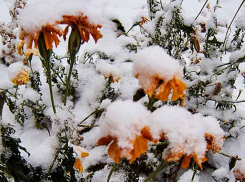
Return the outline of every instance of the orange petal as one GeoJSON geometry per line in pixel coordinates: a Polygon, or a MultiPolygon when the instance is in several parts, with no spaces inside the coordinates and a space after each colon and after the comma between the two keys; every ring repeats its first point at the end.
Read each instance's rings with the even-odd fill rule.
{"type": "Polygon", "coordinates": [[[151,79],[151,83],[147,89],[145,89],[145,93],[149,95],[150,99],[152,97],[153,93],[154,93],[159,81],[159,79],[155,77],[151,79]]]}
{"type": "Polygon", "coordinates": [[[199,160],[195,154],[194,157],[193,157],[196,163],[197,163],[201,170],[203,170],[202,163],[206,162],[208,159],[205,157],[203,157],[200,161],[200,158],[199,160]]]}
{"type": "Polygon", "coordinates": [[[172,148],[169,148],[165,149],[165,153],[168,155],[165,155],[165,157],[163,159],[168,162],[172,161],[176,162],[184,155],[184,151],[182,147],[180,145],[178,148],[178,151],[174,152],[170,149],[172,148]]]}
{"type": "Polygon", "coordinates": [[[163,102],[167,100],[170,93],[172,89],[172,87],[170,83],[169,82],[165,83],[167,82],[163,82],[158,89],[156,95],[155,95],[157,99],[159,99],[163,102]]]}
{"type": "Polygon", "coordinates": [[[84,30],[79,29],[80,34],[82,39],[86,42],[88,42],[89,38],[89,34],[88,31],[83,29],[84,30]]]}
{"type": "Polygon", "coordinates": [[[80,170],[78,171],[83,172],[83,167],[81,163],[80,159],[76,159],[75,163],[74,164],[75,169],[80,170]]]}
{"type": "Polygon", "coordinates": [[[108,150],[108,154],[110,158],[112,158],[115,162],[115,163],[119,164],[120,160],[121,152],[121,150],[117,144],[117,142],[115,139],[109,146],[108,150]]]}
{"type": "Polygon", "coordinates": [[[184,94],[184,90],[186,90],[186,88],[187,88],[185,83],[180,80],[178,80],[178,86],[179,84],[178,91],[179,94],[181,98],[182,97],[186,94],[184,94]]]}
{"type": "Polygon", "coordinates": [[[181,164],[181,168],[184,168],[185,169],[189,167],[191,157],[186,155],[185,155],[183,159],[181,164]]]}
{"type": "Polygon", "coordinates": [[[51,33],[54,35],[52,36],[55,43],[56,47],[58,46],[60,41],[59,40],[56,33],[55,32],[51,33]]]}
{"type": "Polygon", "coordinates": [[[145,138],[151,141],[155,141],[154,140],[150,132],[150,129],[147,125],[145,128],[144,126],[141,130],[141,135],[145,138]]]}
{"type": "Polygon", "coordinates": [[[147,150],[149,146],[148,145],[148,140],[141,136],[136,136],[134,143],[134,148],[131,152],[132,156],[129,162],[129,164],[133,164],[131,163],[142,154],[144,154],[146,150],[147,150]]]}
{"type": "Polygon", "coordinates": [[[66,36],[69,30],[69,25],[65,27],[67,28],[64,29],[63,36],[63,38],[66,42],[66,36]]]}
{"type": "Polygon", "coordinates": [[[101,33],[100,34],[100,30],[99,32],[95,26],[92,31],[93,32],[90,32],[92,36],[95,41],[96,44],[98,40],[99,39],[103,37],[101,33]]]}
{"type": "Polygon", "coordinates": [[[32,37],[28,37],[26,44],[27,48],[28,49],[32,49],[33,39],[32,37]]]}
{"type": "Polygon", "coordinates": [[[97,141],[97,145],[107,145],[113,140],[115,140],[115,138],[109,135],[106,137],[104,137],[100,138],[98,142],[97,141]]]}
{"type": "Polygon", "coordinates": [[[52,43],[53,41],[51,33],[44,30],[43,32],[45,41],[46,48],[47,50],[52,49],[52,43]]]}
{"type": "Polygon", "coordinates": [[[171,99],[173,101],[177,100],[177,98],[178,100],[180,96],[179,95],[178,88],[179,86],[177,81],[174,77],[174,79],[170,81],[171,84],[173,88],[173,93],[171,99]]]}

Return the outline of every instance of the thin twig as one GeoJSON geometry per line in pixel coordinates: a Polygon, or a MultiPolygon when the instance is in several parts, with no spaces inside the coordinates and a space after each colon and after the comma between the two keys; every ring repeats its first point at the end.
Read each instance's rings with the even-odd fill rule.
{"type": "Polygon", "coordinates": [[[55,162],[57,159],[61,149],[60,145],[59,147],[56,151],[55,156],[54,154],[54,158],[48,170],[47,175],[47,177],[50,173],[53,167],[55,162]]]}
{"type": "MultiPolygon", "coordinates": [[[[223,152],[218,150],[217,153],[218,153],[229,158],[234,158],[234,156],[232,156],[223,152]]],[[[242,159],[237,157],[237,160],[241,160],[242,159]]]]}
{"type": "Polygon", "coordinates": [[[206,1],[201,9],[195,19],[196,21],[197,19],[201,13],[208,1],[209,0],[206,0],[206,1]]]}
{"type": "Polygon", "coordinates": [[[102,110],[97,109],[91,113],[86,117],[78,124],[79,126],[90,117],[95,114],[101,111],[102,110]]]}
{"type": "Polygon", "coordinates": [[[227,38],[227,36],[232,24],[234,20],[241,8],[245,1],[245,0],[243,0],[235,14],[232,20],[229,25],[227,30],[226,33],[224,41],[225,51],[226,49],[226,44],[228,36],[227,38]]]}
{"type": "Polygon", "coordinates": [[[81,127],[90,128],[99,127],[99,125],[92,124],[90,125],[85,125],[79,124],[77,125],[81,127]]]}
{"type": "Polygon", "coordinates": [[[51,69],[56,76],[57,74],[57,76],[63,84],[64,86],[65,84],[65,83],[61,77],[60,77],[58,73],[56,73],[54,69],[51,67],[51,69]]]}

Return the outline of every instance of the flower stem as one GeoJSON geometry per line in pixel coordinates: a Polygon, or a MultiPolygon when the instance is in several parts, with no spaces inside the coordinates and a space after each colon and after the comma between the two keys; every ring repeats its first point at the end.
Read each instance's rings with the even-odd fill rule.
{"type": "Polygon", "coordinates": [[[64,105],[66,105],[67,97],[69,93],[70,89],[70,82],[72,71],[73,66],[75,62],[75,58],[76,54],[71,54],[70,59],[71,59],[70,62],[70,67],[67,79],[66,85],[65,96],[64,101],[64,105]]]}
{"type": "Polygon", "coordinates": [[[194,171],[192,176],[192,180],[193,182],[196,174],[197,174],[198,166],[197,164],[194,164],[194,171]]]}
{"type": "Polygon", "coordinates": [[[18,85],[16,85],[16,88],[14,96],[17,100],[17,97],[18,85]]]}
{"type": "Polygon", "coordinates": [[[46,60],[47,69],[46,70],[47,72],[48,82],[50,94],[51,102],[54,114],[55,112],[56,114],[56,111],[54,101],[52,87],[51,78],[52,80],[51,75],[51,68],[50,61],[48,60],[46,60]]]}
{"type": "Polygon", "coordinates": [[[130,31],[136,26],[138,25],[138,23],[134,23],[136,24],[133,24],[130,28],[125,34],[127,36],[130,31]]]}
{"type": "Polygon", "coordinates": [[[115,163],[108,176],[107,181],[108,182],[109,182],[111,177],[113,173],[119,165],[115,163]]]}
{"type": "Polygon", "coordinates": [[[144,181],[144,182],[148,182],[149,181],[153,178],[162,170],[166,167],[172,163],[167,163],[163,160],[161,163],[154,172],[150,174],[151,175],[147,177],[144,181]]]}
{"type": "Polygon", "coordinates": [[[149,101],[147,108],[147,109],[151,111],[153,106],[155,102],[155,97],[153,94],[152,97],[149,97],[148,95],[149,101]]]}
{"type": "Polygon", "coordinates": [[[78,124],[78,126],[81,126],[83,122],[87,120],[88,118],[97,113],[101,111],[100,109],[97,109],[91,113],[78,124]]]}

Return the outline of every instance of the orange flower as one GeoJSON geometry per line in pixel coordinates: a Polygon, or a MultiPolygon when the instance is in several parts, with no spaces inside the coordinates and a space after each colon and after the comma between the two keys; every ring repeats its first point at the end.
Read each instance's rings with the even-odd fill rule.
{"type": "MultiPolygon", "coordinates": [[[[185,96],[184,91],[186,88],[186,84],[180,80],[175,77],[173,79],[166,82],[166,81],[158,76],[156,76],[151,78],[151,83],[148,87],[144,89],[146,94],[148,94],[150,98],[154,94],[156,98],[164,102],[165,101],[167,100],[170,93],[173,89],[173,91],[171,99],[173,101],[180,99],[181,99],[181,101],[180,105],[183,106],[184,104],[184,100],[185,96]]],[[[139,77],[139,73],[136,77],[137,78],[139,77]]]]}
{"type": "Polygon", "coordinates": [[[108,154],[115,162],[115,163],[119,164],[120,160],[120,158],[125,158],[129,159],[129,164],[133,164],[131,163],[142,154],[146,153],[145,152],[148,148],[149,147],[148,144],[149,141],[153,141],[153,138],[152,138],[148,127],[144,127],[141,131],[141,135],[135,136],[134,140],[130,141],[130,143],[132,143],[133,148],[123,148],[118,145],[118,139],[112,136],[109,136],[100,138],[98,142],[96,143],[99,145],[109,145],[108,150],[108,154]]]}
{"type": "Polygon", "coordinates": [[[185,152],[183,147],[181,146],[177,146],[179,147],[175,147],[173,151],[173,148],[169,148],[165,149],[163,159],[168,162],[172,161],[176,162],[180,160],[180,158],[184,156],[184,157],[181,164],[181,168],[187,169],[186,168],[190,166],[189,165],[192,156],[194,160],[197,163],[201,170],[203,170],[202,165],[203,162],[207,161],[207,158],[205,156],[201,157],[194,153],[187,155],[185,152]]]}
{"type": "MultiPolygon", "coordinates": [[[[214,154],[215,153],[217,152],[217,150],[221,150],[221,147],[216,143],[215,136],[211,135],[212,134],[205,133],[205,137],[207,144],[207,150],[212,149],[214,154]]],[[[221,139],[225,139],[223,136],[221,139]]]]}
{"type": "Polygon", "coordinates": [[[77,157],[75,162],[74,165],[75,169],[76,169],[80,172],[82,173],[83,172],[83,168],[82,164],[81,159],[82,158],[89,156],[89,153],[85,152],[82,152],[79,148],[75,148],[76,153],[80,153],[80,156],[77,157]]]}
{"type": "Polygon", "coordinates": [[[58,46],[60,41],[59,42],[58,36],[62,36],[63,33],[61,29],[57,25],[53,24],[47,24],[43,26],[42,26],[41,30],[38,31],[28,32],[21,28],[21,31],[19,37],[20,41],[21,40],[25,42],[21,42],[20,47],[18,47],[18,52],[21,53],[20,48],[23,47],[24,43],[26,43],[26,48],[28,49],[32,49],[34,42],[34,48],[37,48],[38,44],[38,40],[41,33],[43,33],[46,47],[47,50],[52,49],[52,44],[55,43],[56,47],[58,46]]]}
{"type": "Polygon", "coordinates": [[[71,15],[63,15],[63,20],[61,21],[56,22],[62,24],[67,24],[67,26],[64,31],[64,35],[63,36],[64,40],[66,40],[66,36],[68,32],[68,30],[71,25],[72,29],[73,27],[77,27],[80,34],[82,40],[86,42],[88,42],[90,33],[95,41],[96,43],[98,40],[98,39],[102,38],[102,34],[96,29],[103,27],[100,25],[95,25],[91,24],[88,20],[88,17],[83,15],[83,13],[81,13],[77,16],[71,15]]]}
{"type": "Polygon", "coordinates": [[[141,26],[147,22],[149,21],[146,17],[142,17],[142,21],[140,23],[141,26]]]}
{"type": "MultiPolygon", "coordinates": [[[[208,160],[206,156],[205,155],[202,157],[198,156],[196,153],[186,154],[183,147],[181,146],[176,146],[178,147],[174,147],[174,149],[170,147],[166,149],[165,148],[163,159],[168,162],[172,161],[176,162],[180,160],[180,158],[184,156],[184,157],[181,164],[181,168],[185,168],[184,169],[188,168],[190,163],[190,161],[192,156],[194,160],[201,170],[203,170],[202,163],[207,161],[208,160]]],[[[216,141],[214,136],[210,134],[205,133],[205,138],[207,145],[207,151],[210,149],[212,149],[214,154],[217,150],[221,150],[221,148],[219,144],[216,141]]],[[[164,133],[163,135],[162,133],[163,139],[161,136],[161,139],[167,140],[167,138],[164,133]]],[[[223,137],[220,139],[224,139],[223,137]]]]}
{"type": "Polygon", "coordinates": [[[16,76],[12,79],[12,83],[17,84],[15,85],[20,85],[28,83],[29,79],[29,75],[28,71],[23,68],[22,68],[16,76]]]}

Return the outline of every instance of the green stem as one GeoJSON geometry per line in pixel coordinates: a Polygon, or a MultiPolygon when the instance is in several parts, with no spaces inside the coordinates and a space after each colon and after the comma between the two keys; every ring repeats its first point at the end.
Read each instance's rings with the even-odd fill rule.
{"type": "Polygon", "coordinates": [[[108,182],[109,182],[111,177],[113,173],[119,165],[115,163],[108,176],[107,181],[108,182]]]}
{"type": "Polygon", "coordinates": [[[55,112],[56,114],[56,111],[54,101],[52,87],[51,78],[52,80],[51,75],[51,64],[49,60],[45,60],[46,62],[47,67],[46,71],[47,71],[48,82],[50,94],[51,102],[54,114],[55,112]]]}
{"type": "Polygon", "coordinates": [[[197,172],[198,166],[199,165],[195,164],[194,170],[192,178],[192,182],[193,181],[197,172]]]}
{"type": "Polygon", "coordinates": [[[72,69],[75,62],[75,58],[76,54],[71,54],[70,59],[70,67],[67,79],[66,85],[65,96],[64,101],[64,105],[66,105],[67,97],[69,93],[70,89],[70,81],[72,73],[72,69]]]}
{"type": "Polygon", "coordinates": [[[101,111],[102,110],[97,109],[91,113],[78,124],[78,126],[82,126],[80,125],[90,117],[95,114],[101,111]]]}
{"type": "Polygon", "coordinates": [[[138,23],[134,23],[136,24],[133,24],[130,28],[125,34],[127,36],[130,31],[136,26],[138,25],[138,23]]]}
{"type": "Polygon", "coordinates": [[[147,108],[147,109],[151,111],[153,106],[155,102],[155,97],[156,96],[152,95],[151,99],[148,95],[149,101],[147,108]]]}
{"type": "Polygon", "coordinates": [[[17,97],[18,85],[16,85],[16,88],[14,96],[17,100],[17,97]]]}
{"type": "Polygon", "coordinates": [[[144,182],[148,182],[149,181],[153,178],[162,170],[170,164],[171,163],[167,163],[163,160],[159,166],[157,167],[156,171],[155,171],[148,176],[144,181],[144,182]]]}

